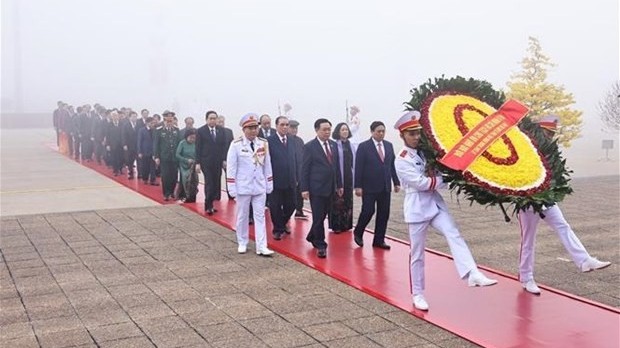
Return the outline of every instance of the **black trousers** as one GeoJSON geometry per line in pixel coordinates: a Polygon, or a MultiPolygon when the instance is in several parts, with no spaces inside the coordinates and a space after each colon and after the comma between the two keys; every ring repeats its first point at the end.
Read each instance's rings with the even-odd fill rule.
{"type": "Polygon", "coordinates": [[[295,195],[295,208],[297,212],[303,213],[303,209],[304,205],[303,198],[301,194],[301,189],[299,185],[297,185],[295,195]]]}
{"type": "Polygon", "coordinates": [[[385,191],[380,193],[369,193],[363,192],[362,199],[362,207],[354,233],[358,236],[362,236],[365,229],[375,213],[375,205],[376,207],[376,211],[375,226],[373,244],[382,243],[384,242],[388,219],[390,212],[390,205],[391,191],[385,191]]]}
{"type": "Polygon", "coordinates": [[[93,151],[93,143],[91,139],[82,137],[80,141],[81,145],[82,152],[81,155],[82,160],[90,160],[92,159],[93,151]]]}
{"type": "Polygon", "coordinates": [[[174,193],[175,186],[178,180],[178,165],[176,161],[160,160],[161,177],[162,189],[164,197],[172,197],[174,193]]]}
{"type": "Polygon", "coordinates": [[[270,195],[269,205],[271,218],[273,225],[273,232],[285,233],[286,228],[286,224],[289,220],[295,210],[295,189],[291,188],[285,189],[274,189],[270,195]]]}
{"type": "Polygon", "coordinates": [[[101,163],[101,161],[105,153],[105,148],[101,140],[95,140],[94,143],[94,154],[95,160],[99,163],[101,163]]]}
{"type": "Polygon", "coordinates": [[[134,173],[134,161],[135,163],[137,157],[137,153],[134,151],[130,149],[131,150],[124,151],[125,159],[124,157],[125,163],[126,167],[127,165],[128,171],[128,175],[133,177],[134,173]]]}
{"type": "Polygon", "coordinates": [[[144,155],[143,158],[138,161],[140,167],[139,172],[142,176],[142,180],[146,182],[147,181],[151,183],[156,183],[156,175],[155,170],[156,166],[154,161],[151,155],[144,155]]]}
{"type": "Polygon", "coordinates": [[[331,196],[318,196],[310,194],[310,203],[312,211],[312,223],[311,228],[306,239],[312,242],[314,246],[320,249],[327,248],[327,243],[325,241],[325,234],[324,221],[328,214],[332,198],[331,196]]]}
{"type": "Polygon", "coordinates": [[[74,134],[72,140],[73,138],[73,153],[74,157],[76,160],[80,159],[80,152],[81,154],[80,147],[81,143],[79,135],[75,134],[74,134]]]}
{"type": "Polygon", "coordinates": [[[111,146],[110,151],[110,164],[114,173],[116,174],[120,174],[122,169],[123,161],[123,154],[122,149],[119,144],[119,146],[111,146]]]}
{"type": "Polygon", "coordinates": [[[222,169],[221,164],[217,165],[206,165],[201,164],[201,169],[203,173],[205,185],[205,209],[213,209],[213,201],[220,195],[221,187],[221,177],[222,169]]]}

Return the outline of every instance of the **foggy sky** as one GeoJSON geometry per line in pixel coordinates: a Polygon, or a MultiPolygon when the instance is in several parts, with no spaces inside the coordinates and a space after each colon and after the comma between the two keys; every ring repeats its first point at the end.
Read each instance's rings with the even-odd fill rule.
{"type": "Polygon", "coordinates": [[[519,62],[526,54],[528,36],[539,38],[544,52],[558,65],[549,72],[549,81],[562,85],[575,96],[577,109],[584,111],[584,137],[574,143],[573,147],[590,147],[599,157],[601,137],[615,139],[614,155],[617,159],[618,134],[601,134],[601,125],[595,106],[619,75],[619,17],[617,0],[585,1],[484,0],[404,1],[260,1],[30,0],[11,0],[2,0],[2,108],[4,113],[15,108],[15,76],[21,72],[23,109],[32,112],[51,112],[58,99],[74,105],[99,102],[108,107],[130,106],[135,109],[147,108],[155,112],[173,108],[181,118],[194,115],[202,125],[205,111],[211,108],[228,117],[229,126],[235,127],[239,117],[247,112],[278,114],[277,105],[287,102],[293,106],[292,115],[306,125],[308,135],[313,119],[326,116],[336,123],[345,119],[345,103],[360,106],[364,132],[372,120],[384,120],[390,129],[403,110],[402,103],[409,100],[409,90],[432,77],[458,75],[488,80],[497,88],[504,88],[511,75],[520,70],[519,62]],[[20,50],[16,53],[15,36],[20,36],[20,50]]]}

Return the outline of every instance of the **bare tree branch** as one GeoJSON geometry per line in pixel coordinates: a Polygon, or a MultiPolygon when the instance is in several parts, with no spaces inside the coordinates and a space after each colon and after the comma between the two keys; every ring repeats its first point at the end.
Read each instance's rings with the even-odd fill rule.
{"type": "Polygon", "coordinates": [[[599,103],[597,107],[600,117],[603,122],[605,129],[616,132],[620,130],[620,82],[616,81],[611,87],[610,89],[599,103]]]}

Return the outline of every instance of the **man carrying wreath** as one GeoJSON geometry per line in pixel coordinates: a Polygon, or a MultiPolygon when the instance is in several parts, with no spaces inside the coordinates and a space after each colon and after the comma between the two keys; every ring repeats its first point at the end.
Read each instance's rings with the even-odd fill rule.
{"type": "Polygon", "coordinates": [[[460,278],[467,280],[469,286],[489,286],[497,283],[497,280],[490,279],[480,272],[466,243],[462,237],[442,197],[436,190],[448,186],[442,181],[442,176],[433,169],[426,168],[426,160],[422,154],[417,148],[420,141],[422,127],[419,121],[420,115],[419,111],[411,111],[404,114],[396,123],[394,128],[398,130],[405,146],[396,156],[395,167],[402,188],[405,192],[404,207],[404,220],[407,224],[410,238],[410,273],[414,308],[421,310],[428,310],[429,306],[424,296],[425,284],[424,264],[426,235],[429,226],[434,227],[446,238],[460,278]]]}

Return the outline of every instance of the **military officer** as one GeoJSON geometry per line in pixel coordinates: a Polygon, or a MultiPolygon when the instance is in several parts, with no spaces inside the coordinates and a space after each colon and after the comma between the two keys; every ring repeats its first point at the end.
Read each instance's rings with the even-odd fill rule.
{"type": "Polygon", "coordinates": [[[169,201],[173,196],[178,177],[178,163],[176,159],[176,149],[181,139],[179,129],[173,126],[174,118],[175,113],[167,110],[163,113],[164,121],[164,125],[156,129],[153,139],[154,152],[153,157],[157,166],[159,166],[161,171],[161,178],[164,201],[169,201]]]}
{"type": "MultiPolygon", "coordinates": [[[[519,271],[519,277],[523,288],[528,292],[538,295],[541,291],[534,279],[534,259],[535,241],[538,223],[542,218],[554,231],[558,236],[566,250],[575,264],[582,272],[586,272],[604,268],[610,265],[610,262],[603,262],[593,257],[591,257],[581,242],[565,219],[558,205],[554,205],[545,209],[542,214],[537,213],[532,209],[518,212],[518,218],[521,230],[521,241],[519,271]]],[[[542,118],[538,123],[547,138],[553,138],[558,130],[559,124],[559,118],[554,115],[549,115],[542,118]]]]}
{"type": "Polygon", "coordinates": [[[258,133],[258,116],[252,112],[243,116],[240,122],[243,135],[231,144],[227,154],[227,171],[226,178],[230,195],[236,198],[236,233],[239,253],[246,253],[249,240],[249,228],[248,224],[250,204],[254,207],[253,214],[256,243],[256,254],[263,256],[271,256],[274,252],[267,247],[267,243],[265,219],[265,196],[273,191],[272,167],[268,147],[267,139],[257,137],[258,133]]]}
{"type": "Polygon", "coordinates": [[[404,219],[407,224],[410,238],[410,273],[414,308],[421,310],[428,310],[429,306],[424,296],[425,282],[424,268],[425,244],[428,227],[431,226],[438,230],[446,239],[452,254],[459,277],[464,280],[467,276],[469,286],[489,286],[498,282],[488,278],[479,271],[468,247],[462,237],[441,196],[435,189],[447,187],[440,174],[426,168],[426,162],[421,152],[416,149],[420,140],[422,127],[419,121],[420,113],[416,111],[411,111],[404,114],[396,123],[394,128],[398,130],[405,146],[398,154],[395,161],[395,169],[405,193],[404,205],[404,219]]]}

